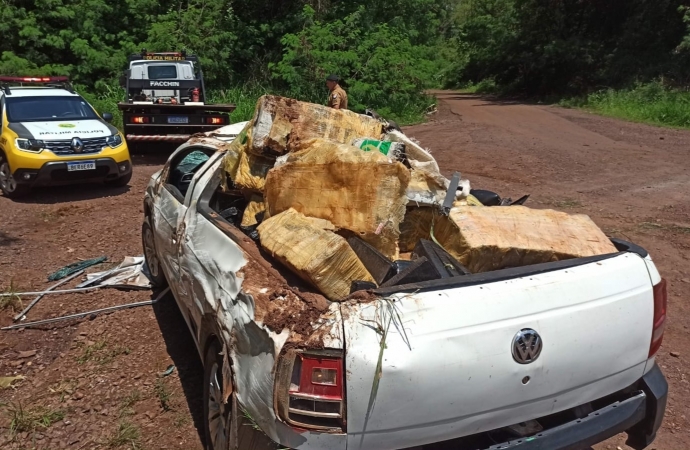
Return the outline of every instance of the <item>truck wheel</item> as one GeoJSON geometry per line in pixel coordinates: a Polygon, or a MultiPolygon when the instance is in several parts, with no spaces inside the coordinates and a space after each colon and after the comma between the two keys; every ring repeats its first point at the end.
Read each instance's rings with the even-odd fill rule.
{"type": "Polygon", "coordinates": [[[223,384],[223,376],[222,372],[223,358],[219,344],[215,341],[209,346],[204,361],[204,387],[203,402],[206,445],[207,450],[237,450],[237,410],[234,392],[225,404],[222,396],[223,384]]]}
{"type": "Polygon", "coordinates": [[[13,199],[26,195],[30,190],[29,186],[18,184],[13,176],[9,163],[4,154],[0,153],[0,189],[6,197],[13,199]]]}
{"type": "Polygon", "coordinates": [[[114,180],[108,181],[105,182],[106,185],[110,187],[123,187],[128,185],[131,180],[132,176],[132,171],[130,171],[130,173],[114,180]]]}
{"type": "Polygon", "coordinates": [[[164,287],[168,285],[167,281],[163,272],[158,255],[156,251],[153,230],[151,226],[149,217],[145,217],[142,227],[142,245],[146,263],[152,282],[158,287],[164,287]]]}

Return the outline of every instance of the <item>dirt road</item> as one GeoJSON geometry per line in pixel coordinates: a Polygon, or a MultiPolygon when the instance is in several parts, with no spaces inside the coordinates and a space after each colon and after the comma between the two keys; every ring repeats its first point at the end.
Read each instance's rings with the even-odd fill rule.
{"type": "MultiPolygon", "coordinates": [[[[633,241],[648,249],[670,284],[670,314],[665,341],[658,359],[669,380],[671,392],[665,423],[653,448],[664,450],[690,448],[690,434],[686,418],[690,403],[686,361],[690,356],[690,312],[685,300],[690,293],[690,132],[643,126],[547,106],[494,102],[447,92],[439,94],[440,110],[430,123],[409,128],[405,131],[430,149],[448,175],[457,169],[478,188],[488,188],[515,199],[525,193],[533,194],[528,205],[589,214],[608,234],[633,241]]],[[[40,329],[0,333],[0,376],[23,375],[16,388],[0,390],[0,403],[8,403],[0,414],[0,448],[17,449],[106,448],[201,449],[201,369],[198,356],[174,301],[169,299],[151,308],[142,308],[40,329]],[[176,369],[170,376],[160,376],[173,363],[176,369]],[[19,433],[9,432],[13,422],[20,425],[19,433]]],[[[77,260],[107,254],[114,263],[129,255],[140,255],[141,200],[147,178],[161,166],[163,158],[137,157],[131,187],[114,192],[98,185],[39,190],[26,202],[13,202],[0,196],[0,290],[28,291],[47,287],[46,274],[77,260]]],[[[151,292],[99,291],[87,294],[46,297],[30,312],[28,321],[151,298],[151,292]]],[[[0,325],[11,324],[11,304],[0,312],[0,325]]],[[[596,448],[626,448],[620,436],[596,448]]]]}

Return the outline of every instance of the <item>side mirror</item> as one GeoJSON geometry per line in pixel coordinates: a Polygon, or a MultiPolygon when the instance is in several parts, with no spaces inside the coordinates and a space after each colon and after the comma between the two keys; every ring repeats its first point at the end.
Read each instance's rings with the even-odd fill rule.
{"type": "Polygon", "coordinates": [[[119,77],[119,84],[122,88],[126,88],[126,84],[127,78],[126,74],[124,74],[119,77]]]}
{"type": "Polygon", "coordinates": [[[113,115],[111,113],[107,113],[107,112],[102,114],[102,118],[107,122],[111,123],[113,119],[113,115]]]}

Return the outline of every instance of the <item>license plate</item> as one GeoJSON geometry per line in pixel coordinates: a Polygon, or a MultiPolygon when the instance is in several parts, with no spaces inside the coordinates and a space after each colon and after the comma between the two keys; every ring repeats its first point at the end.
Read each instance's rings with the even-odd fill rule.
{"type": "Polygon", "coordinates": [[[71,163],[67,163],[67,170],[70,171],[96,170],[96,166],[95,161],[83,161],[85,162],[71,163]]]}
{"type": "Polygon", "coordinates": [[[188,122],[188,117],[168,117],[168,123],[173,124],[187,124],[188,122]]]}

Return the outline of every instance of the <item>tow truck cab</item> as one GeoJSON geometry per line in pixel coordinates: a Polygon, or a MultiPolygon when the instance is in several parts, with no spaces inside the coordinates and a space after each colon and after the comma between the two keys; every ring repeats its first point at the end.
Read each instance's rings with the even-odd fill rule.
{"type": "Polygon", "coordinates": [[[125,135],[128,142],[155,141],[184,142],[193,134],[210,131],[229,124],[229,114],[236,108],[233,104],[209,105],[203,77],[197,56],[181,52],[150,53],[143,49],[141,53],[130,55],[127,69],[120,79],[120,84],[126,91],[126,101],[119,104],[118,108],[122,111],[125,135]]]}

